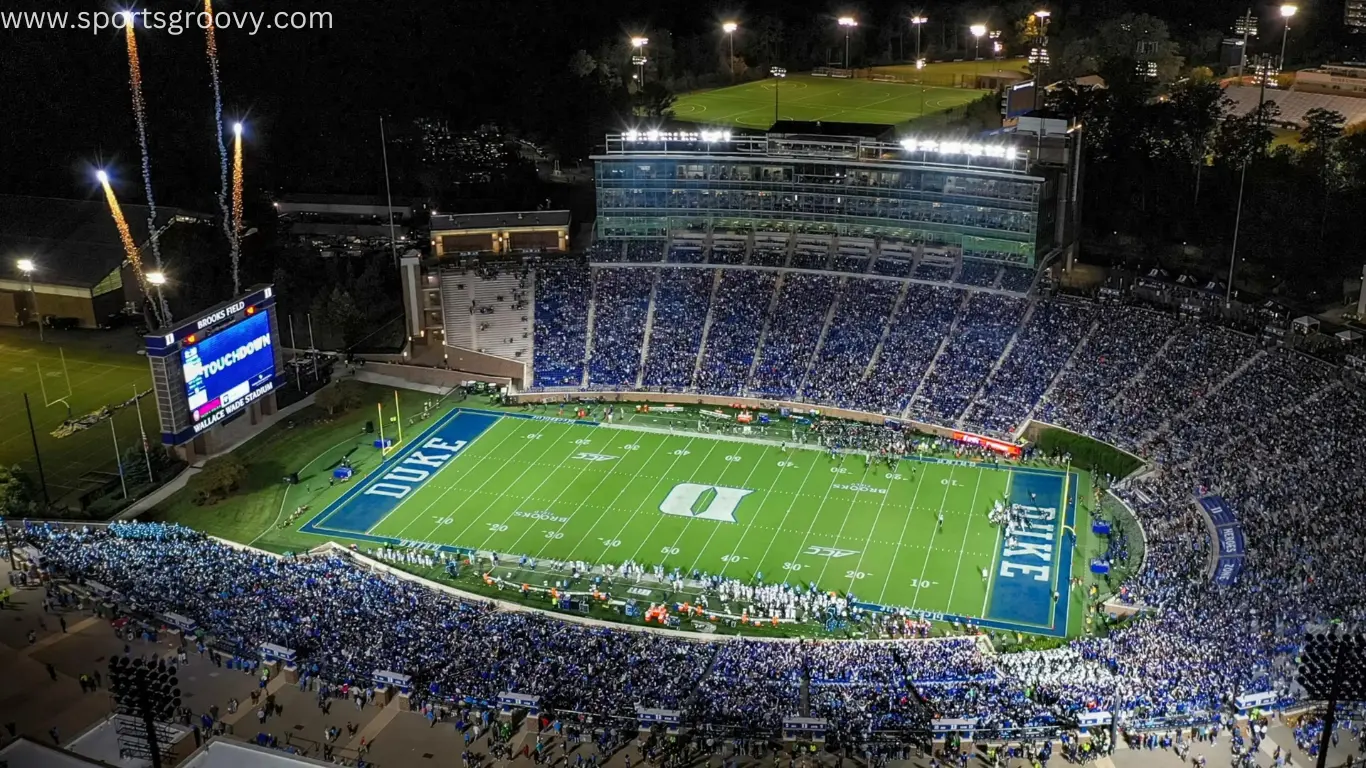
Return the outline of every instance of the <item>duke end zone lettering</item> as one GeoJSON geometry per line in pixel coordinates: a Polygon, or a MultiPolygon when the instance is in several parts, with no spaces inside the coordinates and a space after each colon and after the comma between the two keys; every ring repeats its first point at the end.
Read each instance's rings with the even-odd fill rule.
{"type": "Polygon", "coordinates": [[[1013,535],[1016,540],[1014,545],[1007,544],[1004,548],[998,576],[1005,578],[1016,578],[1029,577],[1036,581],[1049,581],[1052,574],[1051,570],[1054,558],[1055,535],[1057,530],[1057,508],[1016,505],[1017,509],[1021,510],[1021,516],[1031,521],[1028,529],[1016,529],[1013,535]]]}
{"type": "Polygon", "coordinates": [[[452,443],[434,437],[422,442],[418,448],[382,476],[380,480],[363,491],[363,495],[374,495],[397,499],[403,499],[418,485],[434,474],[468,445],[468,441],[458,440],[452,443]]]}

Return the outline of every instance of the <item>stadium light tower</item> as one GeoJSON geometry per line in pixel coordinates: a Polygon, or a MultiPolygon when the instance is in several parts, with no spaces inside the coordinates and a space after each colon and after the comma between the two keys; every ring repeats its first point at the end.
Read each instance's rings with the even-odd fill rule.
{"type": "Polygon", "coordinates": [[[980,40],[986,33],[988,28],[983,24],[972,24],[969,29],[975,40],[974,57],[974,81],[978,73],[980,56],[980,40]]]}
{"type": "Polygon", "coordinates": [[[1296,5],[1290,4],[1284,4],[1280,6],[1280,14],[1283,20],[1283,37],[1279,62],[1279,70],[1285,72],[1285,65],[1286,45],[1288,38],[1288,33],[1290,20],[1296,13],[1298,9],[1296,5]]]}
{"type": "Polygon", "coordinates": [[[926,17],[919,15],[915,15],[910,18],[910,22],[913,26],[916,34],[915,63],[917,70],[921,69],[924,65],[921,53],[921,27],[929,21],[926,17]]]}
{"type": "Polygon", "coordinates": [[[633,58],[634,63],[636,63],[638,70],[637,81],[638,79],[638,87],[643,87],[644,83],[644,68],[646,61],[646,48],[649,43],[649,38],[641,36],[634,36],[629,39],[632,47],[637,51],[633,58]]]}
{"type": "Polygon", "coordinates": [[[728,63],[731,77],[733,80],[735,76],[734,61],[734,34],[738,27],[738,23],[731,21],[723,22],[722,29],[728,35],[729,51],[729,56],[728,63]]]}
{"type": "Polygon", "coordinates": [[[843,16],[838,19],[838,25],[844,29],[845,45],[844,68],[849,70],[850,66],[850,56],[849,52],[850,42],[850,30],[858,25],[857,20],[850,16],[843,16]]]}
{"type": "Polygon", "coordinates": [[[36,264],[31,258],[22,258],[17,260],[16,265],[20,272],[24,273],[27,279],[29,285],[30,299],[32,306],[32,310],[38,318],[39,341],[43,341],[43,327],[41,314],[38,312],[37,301],[37,297],[33,282],[33,273],[36,269],[36,264]]]}
{"type": "Polygon", "coordinates": [[[1038,110],[1041,86],[1042,74],[1048,63],[1047,46],[1047,26],[1052,13],[1048,10],[1040,9],[1033,13],[1037,31],[1031,58],[1031,63],[1037,66],[1037,71],[1034,72],[1034,109],[1038,110]]]}

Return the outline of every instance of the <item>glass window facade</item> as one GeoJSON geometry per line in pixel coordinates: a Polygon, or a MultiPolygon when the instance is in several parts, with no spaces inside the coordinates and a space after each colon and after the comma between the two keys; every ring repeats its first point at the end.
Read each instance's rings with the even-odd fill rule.
{"type": "Polygon", "coordinates": [[[597,199],[597,238],[660,238],[672,231],[771,231],[870,237],[910,243],[958,247],[965,256],[1032,265],[1036,255],[1052,246],[1056,203],[1053,180],[989,168],[895,161],[875,164],[853,160],[716,154],[669,157],[626,154],[596,157],[597,199]]]}

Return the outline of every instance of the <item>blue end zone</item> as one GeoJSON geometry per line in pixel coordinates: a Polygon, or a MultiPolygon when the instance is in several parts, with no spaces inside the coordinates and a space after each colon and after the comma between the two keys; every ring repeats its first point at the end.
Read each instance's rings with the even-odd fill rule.
{"type": "Polygon", "coordinates": [[[471,443],[500,419],[499,414],[458,409],[444,416],[401,449],[301,528],[305,533],[335,534],[382,543],[398,543],[395,539],[370,536],[365,534],[396,509],[415,490],[451,463],[471,443]]]}
{"type": "Polygon", "coordinates": [[[1075,534],[1063,530],[1064,526],[1075,526],[1077,480],[1074,474],[1064,485],[1063,478],[1018,472],[1011,485],[1011,503],[1031,510],[1032,528],[1017,532],[1014,548],[1003,539],[995,574],[987,619],[1018,631],[1055,636],[1065,636],[1067,624],[1069,583],[1075,534]],[[1068,496],[1066,508],[1061,503],[1065,484],[1068,496]],[[1062,594],[1056,605],[1051,596],[1055,590],[1062,594]]]}

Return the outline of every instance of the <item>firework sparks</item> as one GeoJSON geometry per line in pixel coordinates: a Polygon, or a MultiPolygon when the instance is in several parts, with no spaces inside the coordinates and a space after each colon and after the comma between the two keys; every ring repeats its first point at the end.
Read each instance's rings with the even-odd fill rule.
{"type": "Polygon", "coordinates": [[[141,153],[142,175],[148,209],[148,226],[151,233],[151,248],[156,268],[160,269],[162,264],[156,217],[156,208],[151,181],[150,158],[146,126],[146,109],[142,86],[142,75],[139,55],[131,13],[124,28],[128,54],[130,75],[129,79],[133,110],[141,153]]]}
{"type": "Polygon", "coordinates": [[[236,277],[243,227],[243,156],[242,123],[234,123],[234,155],[232,181],[232,202],[233,260],[232,264],[234,277],[236,277]]]}
{"type": "MultiPolygon", "coordinates": [[[[101,170],[97,172],[97,178],[101,184],[128,260],[133,266],[135,275],[143,291],[144,296],[151,297],[153,292],[142,265],[140,253],[107,175],[105,171],[101,170]]],[[[161,322],[161,309],[154,300],[153,309],[159,323],[161,322]]]]}
{"type": "Polygon", "coordinates": [[[208,22],[205,26],[206,36],[206,52],[209,63],[214,96],[215,120],[217,142],[220,158],[220,189],[217,196],[222,218],[222,228],[232,250],[234,293],[240,293],[240,283],[236,268],[238,259],[238,245],[233,233],[230,210],[228,204],[228,157],[223,128],[221,86],[212,0],[204,0],[204,15],[208,22]]]}

